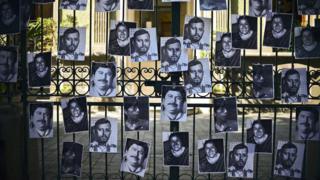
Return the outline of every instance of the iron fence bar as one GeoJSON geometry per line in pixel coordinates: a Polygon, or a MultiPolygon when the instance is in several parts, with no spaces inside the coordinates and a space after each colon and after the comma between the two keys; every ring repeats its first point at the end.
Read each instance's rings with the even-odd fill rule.
{"type": "MultiPolygon", "coordinates": [[[[291,52],[291,68],[294,69],[294,64],[295,60],[294,53],[295,49],[294,51],[294,40],[295,42],[294,38],[291,42],[292,51],[291,52]]],[[[293,20],[295,20],[296,13],[295,10],[295,3],[297,3],[297,1],[294,1],[292,4],[292,8],[293,20]]],[[[293,28],[292,29],[291,34],[294,34],[294,25],[296,24],[293,24],[293,28]]]]}
{"type": "Polygon", "coordinates": [[[275,153],[276,147],[276,127],[277,113],[277,109],[275,106],[273,109],[274,114],[273,121],[272,137],[272,156],[271,171],[271,178],[272,180],[274,176],[273,169],[274,169],[275,157],[276,157],[274,151],[275,153]]]}
{"type": "Polygon", "coordinates": [[[196,134],[195,130],[196,128],[195,117],[195,113],[196,107],[193,107],[193,122],[192,137],[193,135],[192,140],[192,153],[193,151],[192,156],[192,179],[194,179],[195,175],[195,167],[194,169],[195,165],[195,132],[196,134]]]}
{"type": "MultiPolygon", "coordinates": [[[[159,31],[157,27],[156,29],[157,39],[158,50],[157,48],[158,54],[158,56],[161,63],[160,54],[161,45],[160,40],[160,33],[157,31],[159,31]]],[[[158,2],[159,1],[155,0],[155,6],[154,8],[155,12],[154,12],[155,14],[154,19],[156,28],[158,25],[158,2]]],[[[155,81],[159,80],[158,79],[158,61],[154,61],[155,67],[155,81]]]]}
{"type": "MultiPolygon", "coordinates": [[[[108,180],[108,153],[105,153],[105,180],[108,180]]],[[[108,116],[107,107],[108,106],[104,105],[105,117],[107,120],[108,118],[108,116]]]]}
{"type": "MultiPolygon", "coordinates": [[[[258,174],[259,170],[258,172],[259,166],[259,153],[255,153],[256,158],[255,163],[256,161],[255,168],[255,176],[257,180],[258,178],[258,174]]],[[[258,121],[262,120],[261,119],[261,107],[259,107],[258,110],[258,121]]]]}
{"type": "MultiPolygon", "coordinates": [[[[123,115],[123,106],[121,106],[121,158],[123,158],[123,135],[124,137],[123,130],[124,130],[123,127],[123,120],[124,122],[123,115]]],[[[124,178],[124,174],[125,173],[121,172],[121,179],[123,180],[124,178]]]]}
{"type": "Polygon", "coordinates": [[[56,110],[57,114],[56,112],[57,116],[57,120],[56,124],[57,128],[56,127],[57,131],[56,133],[57,133],[56,137],[57,135],[57,165],[58,177],[57,175],[58,180],[60,180],[60,176],[61,178],[60,173],[60,139],[59,135],[60,131],[59,128],[60,130],[59,123],[59,105],[57,105],[57,112],[56,110]]]}
{"type": "MultiPolygon", "coordinates": [[[[75,81],[76,77],[76,73],[75,60],[73,60],[72,63],[72,95],[75,96],[76,92],[76,85],[75,81]]],[[[77,27],[76,26],[76,12],[77,11],[73,10],[73,28],[77,27]]]]}
{"type": "Polygon", "coordinates": [[[153,155],[154,153],[153,158],[153,180],[156,180],[156,107],[155,105],[153,109],[154,113],[153,115],[154,121],[153,136],[153,155]]]}
{"type": "MultiPolygon", "coordinates": [[[[92,1],[90,0],[89,7],[89,68],[89,75],[91,72],[92,54],[92,1]]],[[[92,154],[89,150],[89,179],[91,180],[93,179],[92,172],[92,154]]],[[[88,134],[89,139],[89,143],[90,145],[91,135],[91,106],[89,106],[89,118],[88,129],[89,136],[88,134]]],[[[108,32],[108,30],[105,31],[108,32]]],[[[90,82],[89,83],[90,85],[90,82]]]]}
{"type": "Polygon", "coordinates": [[[289,121],[290,119],[289,128],[289,140],[291,143],[292,139],[292,120],[293,122],[292,118],[293,110],[292,109],[294,108],[290,107],[290,117],[289,121]]]}
{"type": "MultiPolygon", "coordinates": [[[[88,130],[89,128],[88,133],[89,143],[90,145],[91,135],[91,107],[89,104],[89,119],[88,128],[89,126],[88,130]]],[[[89,179],[92,180],[92,154],[89,150],[89,179]]]]}

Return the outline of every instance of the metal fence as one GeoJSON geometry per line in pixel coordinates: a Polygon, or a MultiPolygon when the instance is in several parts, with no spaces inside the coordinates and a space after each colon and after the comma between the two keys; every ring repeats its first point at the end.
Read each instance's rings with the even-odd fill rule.
{"type": "MultiPolygon", "coordinates": [[[[192,113],[188,115],[188,126],[174,122],[168,123],[160,122],[158,110],[160,103],[150,103],[150,110],[153,114],[151,120],[153,124],[149,133],[124,134],[123,104],[122,97],[127,96],[148,96],[156,100],[160,98],[160,87],[164,84],[183,84],[182,73],[160,73],[158,62],[154,62],[153,67],[144,67],[142,62],[136,67],[129,67],[125,65],[125,57],[116,60],[118,65],[117,74],[118,94],[115,102],[93,102],[88,99],[89,123],[91,125],[92,108],[101,107],[106,118],[110,114],[109,107],[115,107],[119,113],[116,117],[120,128],[120,148],[117,154],[113,155],[107,154],[99,155],[85,151],[84,156],[82,179],[139,179],[139,177],[114,171],[120,167],[120,161],[123,154],[125,137],[132,137],[145,140],[152,144],[148,169],[145,179],[227,179],[226,174],[218,175],[202,175],[197,173],[197,154],[196,140],[203,138],[223,137],[225,144],[225,158],[228,151],[228,143],[237,140],[245,142],[245,122],[249,112],[255,112],[256,119],[263,118],[265,111],[269,113],[269,117],[273,119],[273,152],[276,152],[276,139],[287,139],[291,141],[293,136],[294,114],[296,106],[311,106],[306,104],[300,105],[296,104],[292,105],[280,104],[280,93],[276,91],[275,100],[263,102],[255,100],[252,94],[252,71],[246,59],[246,51],[242,50],[242,60],[241,69],[222,69],[214,66],[214,57],[213,40],[211,40],[210,65],[213,93],[202,95],[189,96],[188,99],[203,99],[205,103],[189,103],[188,107],[192,113]],[[178,167],[163,168],[159,163],[162,159],[162,152],[161,139],[157,138],[164,129],[175,131],[184,130],[190,132],[190,166],[182,169],[178,167]],[[213,105],[210,100],[218,96],[236,96],[240,101],[238,105],[240,128],[239,134],[226,133],[222,135],[213,134],[213,105]],[[208,112],[208,117],[202,117],[196,112],[199,108],[208,112]],[[283,112],[290,115],[283,118],[280,123],[278,114],[283,112]],[[215,91],[218,86],[223,91],[215,91]],[[282,127],[282,134],[277,130],[282,127]],[[118,160],[118,162],[113,161],[111,157],[118,160]],[[99,163],[99,168],[95,163],[99,163]]],[[[9,45],[19,45],[21,56],[18,85],[6,84],[2,85],[2,96],[7,98],[9,102],[19,93],[23,107],[24,132],[28,132],[28,121],[27,106],[37,98],[64,97],[86,95],[89,89],[89,83],[90,65],[93,60],[92,46],[93,40],[91,36],[92,32],[93,0],[88,0],[88,6],[90,10],[89,21],[89,55],[84,63],[72,62],[68,65],[58,58],[53,62],[51,71],[52,77],[51,88],[28,89],[26,64],[27,36],[26,30],[22,30],[20,35],[1,37],[3,43],[9,45]],[[63,86],[72,87],[69,91],[61,90],[63,86]]],[[[62,179],[59,173],[63,140],[69,139],[89,145],[89,132],[87,136],[77,134],[65,135],[62,131],[60,102],[54,102],[55,111],[54,115],[55,125],[54,139],[40,139],[40,165],[42,179],[62,179]],[[56,147],[51,150],[47,147],[56,147]]],[[[254,178],[259,179],[274,179],[273,172],[275,153],[268,155],[255,154],[254,178]]],[[[320,93],[313,89],[320,88],[319,78],[320,70],[312,67],[320,63],[315,60],[299,60],[307,69],[307,75],[309,94],[309,100],[319,100],[320,93]]],[[[180,8],[180,3],[172,3],[172,31],[172,35],[179,35],[180,23],[180,8]]],[[[279,88],[281,68],[279,66],[279,53],[276,48],[274,55],[268,63],[274,65],[275,89],[279,88]]],[[[28,167],[28,143],[32,140],[28,140],[28,134],[25,134],[24,154],[26,167],[24,171],[26,179],[29,179],[28,170],[33,167],[28,167]]],[[[105,38],[108,38],[109,24],[109,13],[105,14],[106,19],[105,38]]],[[[155,1],[154,22],[158,21],[157,1],[155,1]]],[[[62,10],[58,10],[58,30],[60,27],[62,10]]],[[[261,47],[257,63],[263,63],[262,50],[261,47]]],[[[227,27],[230,33],[229,25],[231,10],[229,5],[227,27]]],[[[298,61],[294,59],[292,51],[291,65],[292,69],[298,61]]],[[[246,11],[248,0],[244,0],[244,15],[246,11]]],[[[76,20],[76,13],[74,10],[73,17],[74,27],[76,20]]],[[[260,48],[262,45],[262,30],[260,32],[260,48]]],[[[39,5],[41,12],[43,21],[43,5],[39,5]]],[[[260,22],[260,30],[262,29],[262,18],[258,18],[260,22]]],[[[194,6],[195,14],[197,14],[197,2],[194,6]]],[[[106,50],[106,61],[110,60],[106,50]]],[[[307,147],[305,157],[309,156],[307,147]]],[[[106,40],[106,49],[108,49],[108,40],[106,40]]],[[[143,14],[140,11],[140,22],[143,14]]],[[[124,18],[124,8],[121,13],[124,18]]],[[[211,18],[215,15],[211,11],[211,18]]],[[[196,51],[193,58],[197,58],[196,51]]],[[[308,163],[304,163],[305,169],[308,163]]],[[[228,5],[232,1],[228,0],[228,5]]],[[[295,10],[295,5],[291,8],[295,10]]],[[[295,12],[294,17],[298,16],[295,12]]],[[[214,29],[212,26],[212,34],[214,29]]]]}

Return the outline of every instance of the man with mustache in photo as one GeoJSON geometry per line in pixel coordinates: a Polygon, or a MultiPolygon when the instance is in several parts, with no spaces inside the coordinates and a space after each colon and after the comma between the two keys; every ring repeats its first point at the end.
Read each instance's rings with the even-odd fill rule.
{"type": "Polygon", "coordinates": [[[184,32],[184,39],[183,43],[186,48],[199,49],[207,49],[209,48],[209,44],[200,42],[204,34],[205,30],[205,24],[203,20],[201,18],[197,17],[193,17],[189,20],[188,24],[185,25],[184,32]]]}

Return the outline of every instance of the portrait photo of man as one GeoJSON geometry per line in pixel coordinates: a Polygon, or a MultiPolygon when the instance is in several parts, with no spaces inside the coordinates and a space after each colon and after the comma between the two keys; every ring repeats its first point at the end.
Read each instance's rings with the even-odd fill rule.
{"type": "Polygon", "coordinates": [[[296,110],[296,140],[308,140],[319,141],[320,139],[320,130],[319,121],[320,117],[319,116],[320,112],[320,108],[315,106],[316,107],[297,107],[296,110]]]}
{"type": "Polygon", "coordinates": [[[281,73],[281,88],[282,96],[281,94],[282,101],[286,103],[307,102],[308,100],[308,95],[307,80],[306,76],[307,76],[306,68],[297,68],[295,69],[283,69],[281,73]]]}
{"type": "Polygon", "coordinates": [[[303,27],[295,27],[295,35],[294,33],[295,39],[295,58],[298,59],[308,59],[319,58],[320,56],[320,40],[318,36],[319,32],[320,34],[320,30],[319,28],[311,27],[301,28],[303,27]]]}
{"type": "Polygon", "coordinates": [[[120,22],[112,20],[111,21],[111,27],[109,39],[109,46],[108,50],[109,54],[114,55],[126,56],[130,56],[130,44],[129,29],[132,28],[136,28],[136,23],[130,22],[120,22]]]}
{"type": "Polygon", "coordinates": [[[163,148],[164,162],[164,166],[189,166],[189,133],[187,132],[164,132],[162,133],[163,141],[163,148]]]}
{"type": "Polygon", "coordinates": [[[265,28],[263,45],[266,46],[277,48],[283,48],[288,49],[290,45],[291,38],[292,22],[293,19],[291,14],[271,13],[272,14],[268,14],[265,28]]]}
{"type": "Polygon", "coordinates": [[[61,168],[60,170],[61,176],[71,176],[80,177],[81,175],[81,166],[83,149],[83,145],[75,142],[63,142],[63,146],[61,164],[61,168]]]}
{"type": "Polygon", "coordinates": [[[181,37],[161,37],[160,42],[161,40],[160,60],[161,58],[161,67],[160,71],[163,72],[177,72],[186,71],[188,68],[188,62],[187,49],[186,49],[182,46],[183,42],[183,38],[181,37]]]}
{"type": "Polygon", "coordinates": [[[149,151],[150,145],[149,143],[133,139],[127,138],[127,139],[123,156],[120,169],[121,172],[126,172],[134,174],[143,178],[147,169],[149,155],[149,151]]]}
{"type": "Polygon", "coordinates": [[[84,61],[85,59],[85,53],[86,33],[86,29],[83,27],[79,28],[60,28],[59,37],[58,58],[65,60],[80,61],[84,61]]]}
{"type": "Polygon", "coordinates": [[[185,88],[188,95],[195,94],[204,93],[208,93],[212,92],[211,74],[210,72],[209,65],[209,61],[206,57],[205,59],[193,60],[188,63],[188,71],[184,72],[184,76],[185,88]]]}
{"type": "Polygon", "coordinates": [[[299,15],[314,15],[319,14],[320,10],[320,0],[297,0],[297,10],[299,15]]]}
{"type": "Polygon", "coordinates": [[[18,70],[18,55],[17,48],[13,47],[8,47],[0,46],[0,82],[17,82],[18,70]]]}
{"type": "Polygon", "coordinates": [[[145,11],[153,11],[154,7],[153,8],[154,4],[153,6],[153,0],[128,0],[128,9],[136,10],[145,11]]]}
{"type": "Polygon", "coordinates": [[[261,120],[257,120],[251,121],[251,124],[247,130],[247,143],[250,143],[255,144],[255,152],[260,153],[271,153],[272,151],[272,120],[270,119],[259,119],[261,120]]]}
{"type": "Polygon", "coordinates": [[[29,104],[29,138],[49,138],[53,137],[53,118],[52,120],[53,114],[53,107],[52,103],[31,103],[33,104],[29,104]]]}
{"type": "Polygon", "coordinates": [[[51,82],[51,52],[45,52],[43,53],[32,53],[28,54],[28,81],[29,87],[46,87],[50,86],[51,82]]]}
{"type": "Polygon", "coordinates": [[[231,142],[230,144],[228,160],[228,171],[227,173],[228,177],[250,178],[253,178],[253,174],[254,172],[253,170],[255,146],[254,144],[246,143],[246,144],[239,142],[231,142]]]}
{"type": "Polygon", "coordinates": [[[74,98],[68,99],[66,98],[61,100],[61,105],[63,113],[64,126],[66,134],[67,133],[72,133],[76,132],[87,131],[88,130],[88,126],[87,111],[86,97],[76,97],[78,98],[74,98]]]}
{"type": "Polygon", "coordinates": [[[263,99],[273,99],[274,97],[274,82],[273,69],[273,65],[271,64],[254,64],[252,65],[253,69],[253,96],[254,98],[263,99]]]}
{"type": "Polygon", "coordinates": [[[305,145],[301,143],[296,143],[285,141],[278,141],[277,151],[275,163],[274,168],[274,174],[280,176],[296,178],[301,178],[302,174],[303,162],[305,150],[305,145]]]}
{"type": "Polygon", "coordinates": [[[116,64],[113,62],[106,62],[108,63],[100,62],[92,62],[91,68],[90,83],[90,87],[89,94],[90,96],[101,97],[112,97],[116,96],[116,88],[117,84],[116,79],[117,79],[116,72],[116,64]]]}
{"type": "Polygon", "coordinates": [[[241,50],[239,49],[234,49],[232,46],[232,42],[231,33],[219,32],[217,32],[216,37],[216,41],[215,66],[219,67],[234,68],[240,68],[241,66],[241,50]]]}
{"type": "Polygon", "coordinates": [[[140,62],[150,60],[154,61],[159,59],[158,58],[157,41],[156,28],[136,28],[132,29],[133,28],[129,29],[130,33],[130,49],[131,61],[134,62],[140,62]]]}
{"type": "Polygon", "coordinates": [[[110,120],[105,118],[101,118],[97,120],[92,122],[91,127],[90,143],[89,152],[110,153],[116,153],[117,151],[117,122],[114,120],[110,120]]]}
{"type": "Polygon", "coordinates": [[[19,1],[14,1],[0,0],[0,34],[15,34],[20,32],[20,5],[19,1]]]}
{"type": "Polygon", "coordinates": [[[249,0],[249,16],[259,17],[266,16],[268,12],[271,12],[272,10],[272,0],[249,0]]]}
{"type": "Polygon", "coordinates": [[[208,50],[210,49],[211,31],[211,23],[210,19],[190,16],[185,16],[184,29],[183,43],[185,48],[197,49],[202,50],[208,50]]]}
{"type": "Polygon", "coordinates": [[[86,8],[87,4],[87,0],[61,0],[60,7],[60,9],[76,10],[80,10],[84,11],[86,8]]]}
{"type": "Polygon", "coordinates": [[[257,19],[256,17],[248,16],[241,16],[233,14],[232,14],[231,18],[232,22],[232,44],[233,48],[244,49],[257,49],[257,19]]]}
{"type": "Polygon", "coordinates": [[[187,100],[185,88],[182,86],[174,86],[164,85],[162,86],[161,107],[161,115],[160,119],[162,120],[169,121],[186,121],[187,119],[187,100]]]}
{"type": "Polygon", "coordinates": [[[120,10],[120,0],[95,0],[95,11],[98,12],[109,12],[113,11],[120,10]]]}
{"type": "Polygon", "coordinates": [[[37,4],[41,4],[52,3],[56,1],[54,0],[31,0],[33,1],[33,3],[37,4]]]}
{"type": "Polygon", "coordinates": [[[224,173],[225,171],[224,147],[223,139],[206,139],[204,140],[198,140],[199,163],[198,167],[199,173],[224,173]]]}
{"type": "Polygon", "coordinates": [[[224,97],[220,98],[215,98],[214,101],[214,109],[215,131],[216,133],[225,132],[234,132],[238,130],[237,110],[237,102],[236,97],[224,97]]]}
{"type": "Polygon", "coordinates": [[[125,131],[149,131],[149,97],[147,96],[141,96],[137,97],[133,96],[126,96],[128,97],[124,97],[124,111],[125,127],[125,131]]]}
{"type": "Polygon", "coordinates": [[[221,10],[225,10],[227,9],[227,5],[226,0],[201,0],[199,1],[200,5],[200,10],[205,11],[221,10]]]}

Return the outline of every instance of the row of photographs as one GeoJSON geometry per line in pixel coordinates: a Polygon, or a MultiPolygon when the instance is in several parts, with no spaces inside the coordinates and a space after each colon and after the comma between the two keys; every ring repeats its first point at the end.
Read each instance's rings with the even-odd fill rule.
{"type": "MultiPolygon", "coordinates": [[[[249,0],[249,15],[258,17],[263,16],[272,11],[272,0],[249,0]]],[[[320,0],[297,0],[297,10],[300,15],[315,15],[319,13],[320,7],[320,0]]],[[[206,11],[221,10],[227,10],[227,0],[199,0],[200,10],[206,11]]],[[[95,10],[98,12],[108,12],[113,11],[120,10],[120,0],[95,0],[95,10]]],[[[146,11],[154,11],[154,0],[128,0],[127,4],[127,8],[130,9],[146,11]]],[[[60,9],[81,10],[85,10],[87,5],[87,0],[61,0],[60,5],[60,9]]],[[[56,0],[33,0],[33,3],[41,3],[39,4],[48,3],[52,3],[56,0]]],[[[162,2],[188,2],[191,0],[162,0],[162,2]]],[[[280,0],[279,4],[282,2],[289,0],[280,0]]]]}
{"type": "MultiPolygon", "coordinates": [[[[205,93],[212,93],[212,84],[209,60],[206,58],[188,61],[181,64],[179,62],[176,67],[168,67],[162,63],[161,69],[165,71],[182,68],[188,70],[183,73],[184,77],[184,86],[176,86],[175,89],[180,89],[180,93],[184,100],[187,100],[186,96],[189,95],[205,93]]],[[[117,67],[115,62],[92,62],[90,71],[89,96],[98,97],[115,97],[117,93],[117,67]]],[[[281,96],[282,102],[288,103],[307,102],[308,100],[307,73],[306,68],[293,68],[289,69],[281,69],[281,96]]],[[[28,74],[28,84],[30,88],[37,87],[50,87],[51,83],[51,52],[46,52],[44,53],[29,53],[27,66],[28,74]]],[[[273,64],[253,64],[252,67],[253,76],[252,91],[252,97],[259,99],[274,99],[275,95],[273,64]]],[[[0,66],[0,82],[17,82],[18,68],[17,54],[14,48],[6,47],[0,47],[0,62],[5,66],[0,66]]],[[[163,86],[163,93],[165,94],[167,90],[169,86],[163,86]]]]}
{"type": "MultiPolygon", "coordinates": [[[[88,120],[88,115],[86,97],[78,97],[74,98],[66,98],[61,100],[61,103],[65,134],[74,133],[86,131],[90,128],[95,129],[102,122],[98,121],[96,122],[92,121],[89,128],[88,120]]],[[[149,102],[149,98],[145,96],[139,97],[129,96],[124,98],[124,129],[126,132],[135,131],[150,131],[149,102]]],[[[31,103],[29,106],[29,138],[44,138],[53,137],[53,129],[52,125],[53,117],[53,107],[52,103],[31,103]]],[[[217,133],[232,132],[236,133],[239,129],[238,124],[236,97],[233,97],[214,98],[214,132],[217,133]]],[[[296,107],[296,140],[320,140],[319,131],[320,106],[310,106],[306,107],[296,107]]],[[[176,89],[169,89],[162,99],[160,116],[160,120],[165,121],[175,121],[182,122],[187,120],[186,104],[183,98],[176,89]]],[[[266,132],[270,137],[272,133],[272,122],[271,121],[258,121],[258,124],[257,124],[248,120],[247,129],[251,129],[248,133],[248,137],[253,137],[253,135],[259,137],[265,137],[266,132]]],[[[117,137],[117,130],[116,125],[109,124],[112,130],[117,137]]],[[[265,151],[270,152],[270,148],[256,148],[260,152],[265,151]]],[[[255,142],[256,139],[248,138],[255,142]]]]}
{"type": "MultiPolygon", "coordinates": [[[[229,150],[227,156],[224,149],[225,144],[223,139],[204,139],[198,141],[198,172],[201,174],[216,174],[227,173],[227,177],[248,178],[254,178],[254,156],[256,151],[257,145],[252,143],[233,142],[229,143],[229,150]]],[[[276,150],[275,163],[273,169],[274,175],[286,177],[301,178],[303,171],[303,162],[305,150],[305,144],[287,141],[278,141],[278,145],[276,150]]],[[[173,166],[184,167],[189,166],[189,132],[162,132],[163,152],[163,166],[173,166]]],[[[138,140],[127,138],[120,167],[120,171],[129,173],[144,177],[147,170],[150,151],[150,143],[138,140]]],[[[60,171],[62,176],[81,176],[81,165],[83,153],[83,145],[75,142],[64,142],[63,145],[61,165],[60,171]]],[[[90,148],[111,149],[116,148],[116,144],[107,144],[99,145],[97,141],[94,145],[90,144],[90,148]]],[[[102,137],[100,139],[106,139],[102,137]]]]}

